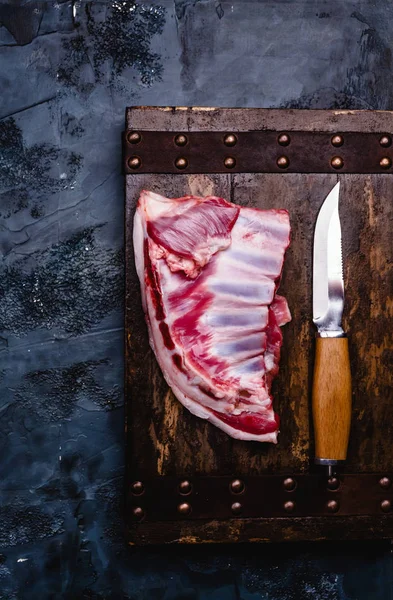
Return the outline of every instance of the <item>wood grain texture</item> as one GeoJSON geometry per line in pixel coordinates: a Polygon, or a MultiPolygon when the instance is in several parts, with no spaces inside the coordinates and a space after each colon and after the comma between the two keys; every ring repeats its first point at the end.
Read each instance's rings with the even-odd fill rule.
{"type": "Polygon", "coordinates": [[[200,521],[196,523],[191,521],[156,523],[144,523],[133,525],[128,529],[127,534],[131,545],[163,544],[170,543],[188,544],[242,542],[262,543],[266,542],[317,541],[333,540],[337,542],[354,539],[365,540],[370,539],[393,539],[393,518],[388,515],[382,515],[377,518],[364,516],[350,517],[325,517],[299,518],[231,519],[227,521],[200,521]]]}
{"type": "MultiPolygon", "coordinates": [[[[127,175],[126,234],[126,364],[128,479],[165,475],[257,475],[263,473],[292,473],[308,471],[313,461],[314,449],[311,404],[312,377],[315,351],[315,329],[312,323],[312,242],[316,216],[326,196],[337,181],[341,181],[340,212],[343,240],[345,299],[343,325],[348,334],[353,388],[353,416],[345,471],[350,472],[368,472],[388,470],[392,465],[393,403],[393,347],[391,322],[393,314],[393,176],[388,174],[370,175],[301,174],[149,175],[127,175]],[[193,416],[176,400],[166,384],[150,348],[141,306],[139,285],[133,260],[132,237],[132,220],[139,193],[144,188],[173,197],[189,194],[216,194],[244,206],[289,209],[292,229],[291,244],[286,256],[280,292],[287,297],[292,314],[292,321],[282,329],[284,338],[279,374],[273,386],[274,406],[282,421],[278,446],[233,440],[213,426],[193,416]]],[[[128,124],[143,129],[205,129],[234,130],[263,127],[322,129],[328,130],[393,131],[392,113],[331,111],[201,110],[131,109],[128,113],[128,124]]],[[[215,541],[235,539],[231,525],[213,528],[215,541]]],[[[319,537],[310,527],[303,536],[300,526],[292,528],[292,539],[311,539],[319,537]]],[[[266,539],[276,539],[279,535],[266,531],[266,539]]],[[[329,526],[325,526],[323,537],[329,538],[329,526]]],[[[242,538],[252,535],[251,524],[242,538]]],[[[151,526],[146,523],[138,526],[148,528],[151,536],[151,526]]],[[[272,520],[272,531],[278,529],[272,520]]]]}
{"type": "Polygon", "coordinates": [[[294,130],[339,132],[356,131],[393,132],[393,112],[389,111],[343,110],[293,110],[247,108],[249,109],[206,107],[134,107],[127,109],[126,117],[127,127],[148,130],[178,130],[189,131],[198,130],[233,131],[267,129],[282,131],[289,131],[294,130]]]}
{"type": "Polygon", "coordinates": [[[371,471],[388,468],[392,461],[393,407],[393,339],[391,323],[393,311],[393,249],[391,238],[393,219],[393,177],[385,175],[365,176],[351,175],[344,178],[341,192],[344,275],[346,298],[343,326],[348,335],[353,391],[353,415],[346,467],[348,471],[371,471]]]}
{"type": "Polygon", "coordinates": [[[315,458],[342,461],[346,459],[350,431],[352,395],[351,390],[351,378],[347,338],[317,338],[315,349],[315,362],[313,380],[312,403],[312,409],[315,439],[315,458]]]}

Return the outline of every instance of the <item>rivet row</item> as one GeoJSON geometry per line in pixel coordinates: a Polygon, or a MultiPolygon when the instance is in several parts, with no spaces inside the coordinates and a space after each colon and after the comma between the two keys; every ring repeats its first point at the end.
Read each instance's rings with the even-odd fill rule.
{"type": "MultiPolygon", "coordinates": [[[[184,502],[177,505],[177,512],[182,516],[188,516],[191,514],[192,510],[191,504],[187,502],[184,502]]],[[[339,503],[335,500],[329,500],[326,505],[327,510],[331,513],[336,513],[339,509],[339,503]]],[[[133,515],[136,520],[141,521],[145,516],[145,512],[142,507],[137,506],[133,510],[133,515]]],[[[294,501],[286,501],[283,506],[284,510],[289,514],[294,512],[296,508],[296,505],[294,501]]],[[[240,502],[234,502],[231,506],[231,512],[235,515],[239,515],[242,513],[243,507],[240,502]]],[[[391,511],[392,506],[390,500],[383,500],[381,503],[381,510],[386,513],[391,511]]]]}
{"type": "MultiPolygon", "coordinates": [[[[246,489],[245,483],[240,479],[233,479],[229,485],[230,492],[235,495],[241,495],[246,489]]],[[[189,480],[185,479],[178,483],[178,493],[182,496],[187,496],[192,494],[193,490],[193,485],[189,480]]],[[[292,477],[287,477],[282,481],[282,485],[285,492],[290,493],[295,491],[297,487],[297,481],[292,477]]],[[[134,481],[131,485],[131,492],[133,496],[142,496],[145,492],[145,484],[141,481],[134,481]]],[[[182,501],[177,506],[177,512],[182,516],[187,516],[191,514],[192,510],[191,502],[182,501]]],[[[333,514],[338,512],[340,507],[339,502],[335,499],[329,499],[325,506],[327,511],[333,514]]],[[[334,492],[338,490],[340,486],[340,481],[337,477],[333,476],[327,480],[327,489],[334,492]]],[[[132,513],[135,520],[142,521],[145,517],[145,510],[141,506],[137,506],[132,509],[132,513]]],[[[390,513],[393,509],[392,500],[384,499],[380,503],[380,508],[383,513],[390,513]]],[[[378,483],[381,488],[388,491],[392,486],[392,481],[389,477],[385,476],[379,479],[378,483]]],[[[238,501],[234,501],[230,507],[232,514],[238,516],[243,512],[243,507],[242,503],[238,501]]],[[[283,503],[283,509],[286,513],[290,514],[294,512],[296,508],[296,504],[294,500],[288,500],[283,503]]]]}
{"type": "MultiPolygon", "coordinates": [[[[142,162],[139,156],[132,156],[128,161],[128,165],[130,169],[135,170],[140,169],[142,162]]],[[[344,165],[344,161],[342,157],[338,156],[334,156],[330,162],[331,166],[336,170],[342,169],[344,165]]],[[[283,155],[278,157],[276,163],[280,169],[287,169],[290,164],[289,158],[283,155]]],[[[184,157],[180,157],[175,160],[175,165],[179,170],[183,170],[187,168],[189,164],[187,159],[184,157]]],[[[379,163],[380,167],[385,170],[391,168],[392,164],[392,159],[388,157],[383,157],[379,163]]],[[[236,158],[229,156],[224,159],[224,164],[227,169],[233,169],[236,165],[236,158]]]]}
{"type": "MultiPolygon", "coordinates": [[[[238,141],[237,136],[233,133],[224,134],[223,142],[226,146],[231,147],[236,145],[238,141]]],[[[134,145],[139,144],[142,140],[142,134],[138,132],[135,131],[128,133],[127,138],[128,142],[134,145]]],[[[291,136],[287,133],[280,133],[277,138],[277,143],[282,146],[288,146],[291,142],[291,136]]],[[[184,146],[188,144],[188,137],[184,134],[177,134],[174,138],[174,143],[178,146],[184,146]]],[[[336,134],[331,137],[331,144],[335,147],[341,147],[344,143],[344,136],[340,134],[336,134]]],[[[383,147],[390,147],[392,144],[392,136],[388,134],[383,134],[379,140],[379,144],[383,147]]]]}

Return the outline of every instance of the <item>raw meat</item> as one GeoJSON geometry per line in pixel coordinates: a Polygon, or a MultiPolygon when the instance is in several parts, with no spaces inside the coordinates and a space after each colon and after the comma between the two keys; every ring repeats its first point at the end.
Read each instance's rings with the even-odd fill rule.
{"type": "Polygon", "coordinates": [[[282,336],[280,327],[292,319],[285,298],[276,294],[281,275],[285,251],[289,243],[290,225],[287,211],[241,208],[221,198],[211,196],[204,198],[190,196],[171,200],[152,192],[142,191],[134,220],[134,245],[136,266],[141,285],[143,305],[148,326],[150,343],[167,382],[180,402],[194,414],[209,421],[236,439],[276,442],[279,420],[272,407],[271,384],[278,371],[282,336]]]}

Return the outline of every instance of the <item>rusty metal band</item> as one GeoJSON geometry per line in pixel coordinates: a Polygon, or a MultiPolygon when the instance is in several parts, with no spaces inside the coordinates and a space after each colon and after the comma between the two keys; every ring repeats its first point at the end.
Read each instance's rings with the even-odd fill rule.
{"type": "Polygon", "coordinates": [[[329,478],[319,474],[301,474],[293,476],[269,475],[239,478],[223,477],[202,477],[180,478],[163,476],[144,480],[136,480],[131,483],[129,490],[129,500],[130,516],[134,522],[149,521],[165,521],[199,519],[258,518],[282,517],[343,516],[355,515],[360,516],[381,515],[393,512],[393,473],[380,473],[366,474],[343,474],[329,478]]]}
{"type": "Polygon", "coordinates": [[[393,157],[392,133],[368,133],[350,132],[333,134],[322,132],[290,131],[286,132],[268,131],[217,132],[207,131],[183,132],[149,131],[127,130],[123,137],[123,161],[125,173],[191,173],[381,173],[391,173],[393,157]]]}

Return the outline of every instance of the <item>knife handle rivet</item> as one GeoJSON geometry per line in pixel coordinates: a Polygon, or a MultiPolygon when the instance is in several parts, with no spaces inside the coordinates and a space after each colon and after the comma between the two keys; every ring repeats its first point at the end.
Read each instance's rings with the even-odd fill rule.
{"type": "Polygon", "coordinates": [[[340,135],[334,135],[331,139],[331,144],[336,147],[339,147],[343,145],[344,141],[343,137],[340,135]]]}
{"type": "Polygon", "coordinates": [[[383,135],[380,139],[379,142],[381,146],[386,147],[390,147],[392,143],[392,139],[391,136],[387,135],[383,135]]]}
{"type": "Polygon", "coordinates": [[[244,482],[238,479],[236,479],[232,481],[230,486],[231,492],[235,494],[239,494],[243,492],[245,488],[244,482]]]}
{"type": "Polygon", "coordinates": [[[388,489],[390,488],[392,484],[391,480],[387,477],[382,477],[379,481],[379,485],[384,489],[388,489]]]}
{"type": "Polygon", "coordinates": [[[141,134],[137,132],[131,132],[130,134],[129,132],[127,139],[130,144],[136,144],[140,143],[141,139],[141,134]]]}
{"type": "Polygon", "coordinates": [[[183,134],[178,134],[175,138],[175,144],[178,146],[184,146],[186,145],[188,141],[187,137],[183,134]]]}
{"type": "Polygon", "coordinates": [[[233,134],[226,134],[224,138],[224,144],[227,146],[234,146],[237,142],[237,137],[233,134]]]}
{"type": "Polygon", "coordinates": [[[141,481],[136,481],[132,483],[131,490],[133,495],[141,495],[143,494],[145,490],[144,485],[141,481]]]}
{"type": "Polygon", "coordinates": [[[232,157],[228,157],[224,159],[224,164],[226,168],[232,168],[235,166],[236,162],[236,160],[232,157]]]}
{"type": "Polygon", "coordinates": [[[292,478],[288,477],[283,482],[283,486],[286,491],[290,492],[294,490],[296,490],[295,489],[297,485],[296,481],[292,478]]]}
{"type": "Polygon", "coordinates": [[[332,491],[334,491],[338,489],[340,485],[340,482],[338,478],[336,477],[330,477],[328,480],[327,485],[328,489],[332,491]]]}
{"type": "Polygon", "coordinates": [[[337,156],[336,156],[332,158],[331,162],[331,166],[335,169],[340,169],[343,167],[344,163],[343,159],[341,157],[337,156]]]}
{"type": "Polygon", "coordinates": [[[288,157],[284,156],[280,156],[277,160],[277,165],[279,168],[284,169],[288,167],[289,165],[289,161],[288,157]]]}
{"type": "Polygon", "coordinates": [[[291,513],[294,511],[295,507],[295,503],[291,501],[288,501],[284,503],[284,509],[287,513],[291,513]]]}
{"type": "Polygon", "coordinates": [[[391,507],[391,502],[388,500],[383,500],[380,505],[382,511],[386,513],[391,511],[392,505],[391,507]]]}
{"type": "Polygon", "coordinates": [[[277,141],[282,146],[288,146],[290,143],[291,139],[289,135],[285,133],[281,133],[283,134],[280,134],[277,141]]]}
{"type": "Polygon", "coordinates": [[[242,510],[242,505],[238,502],[236,502],[231,505],[231,510],[233,514],[238,515],[240,514],[242,510]]]}
{"type": "Polygon", "coordinates": [[[383,157],[380,161],[380,166],[385,169],[387,169],[391,167],[392,163],[391,159],[388,157],[383,157]]]}
{"type": "Polygon", "coordinates": [[[332,513],[336,513],[339,509],[339,505],[337,501],[333,500],[330,500],[327,504],[326,506],[328,511],[332,513]]]}
{"type": "Polygon", "coordinates": [[[190,494],[192,490],[192,486],[189,480],[184,480],[180,482],[179,487],[179,493],[182,495],[186,495],[190,494]]]}
{"type": "Polygon", "coordinates": [[[138,169],[141,165],[141,160],[139,157],[135,156],[133,157],[132,157],[128,160],[128,164],[129,168],[134,169],[132,170],[138,169]]]}
{"type": "Polygon", "coordinates": [[[182,157],[179,157],[175,162],[175,166],[179,169],[185,169],[188,165],[188,160],[182,157]]]}

